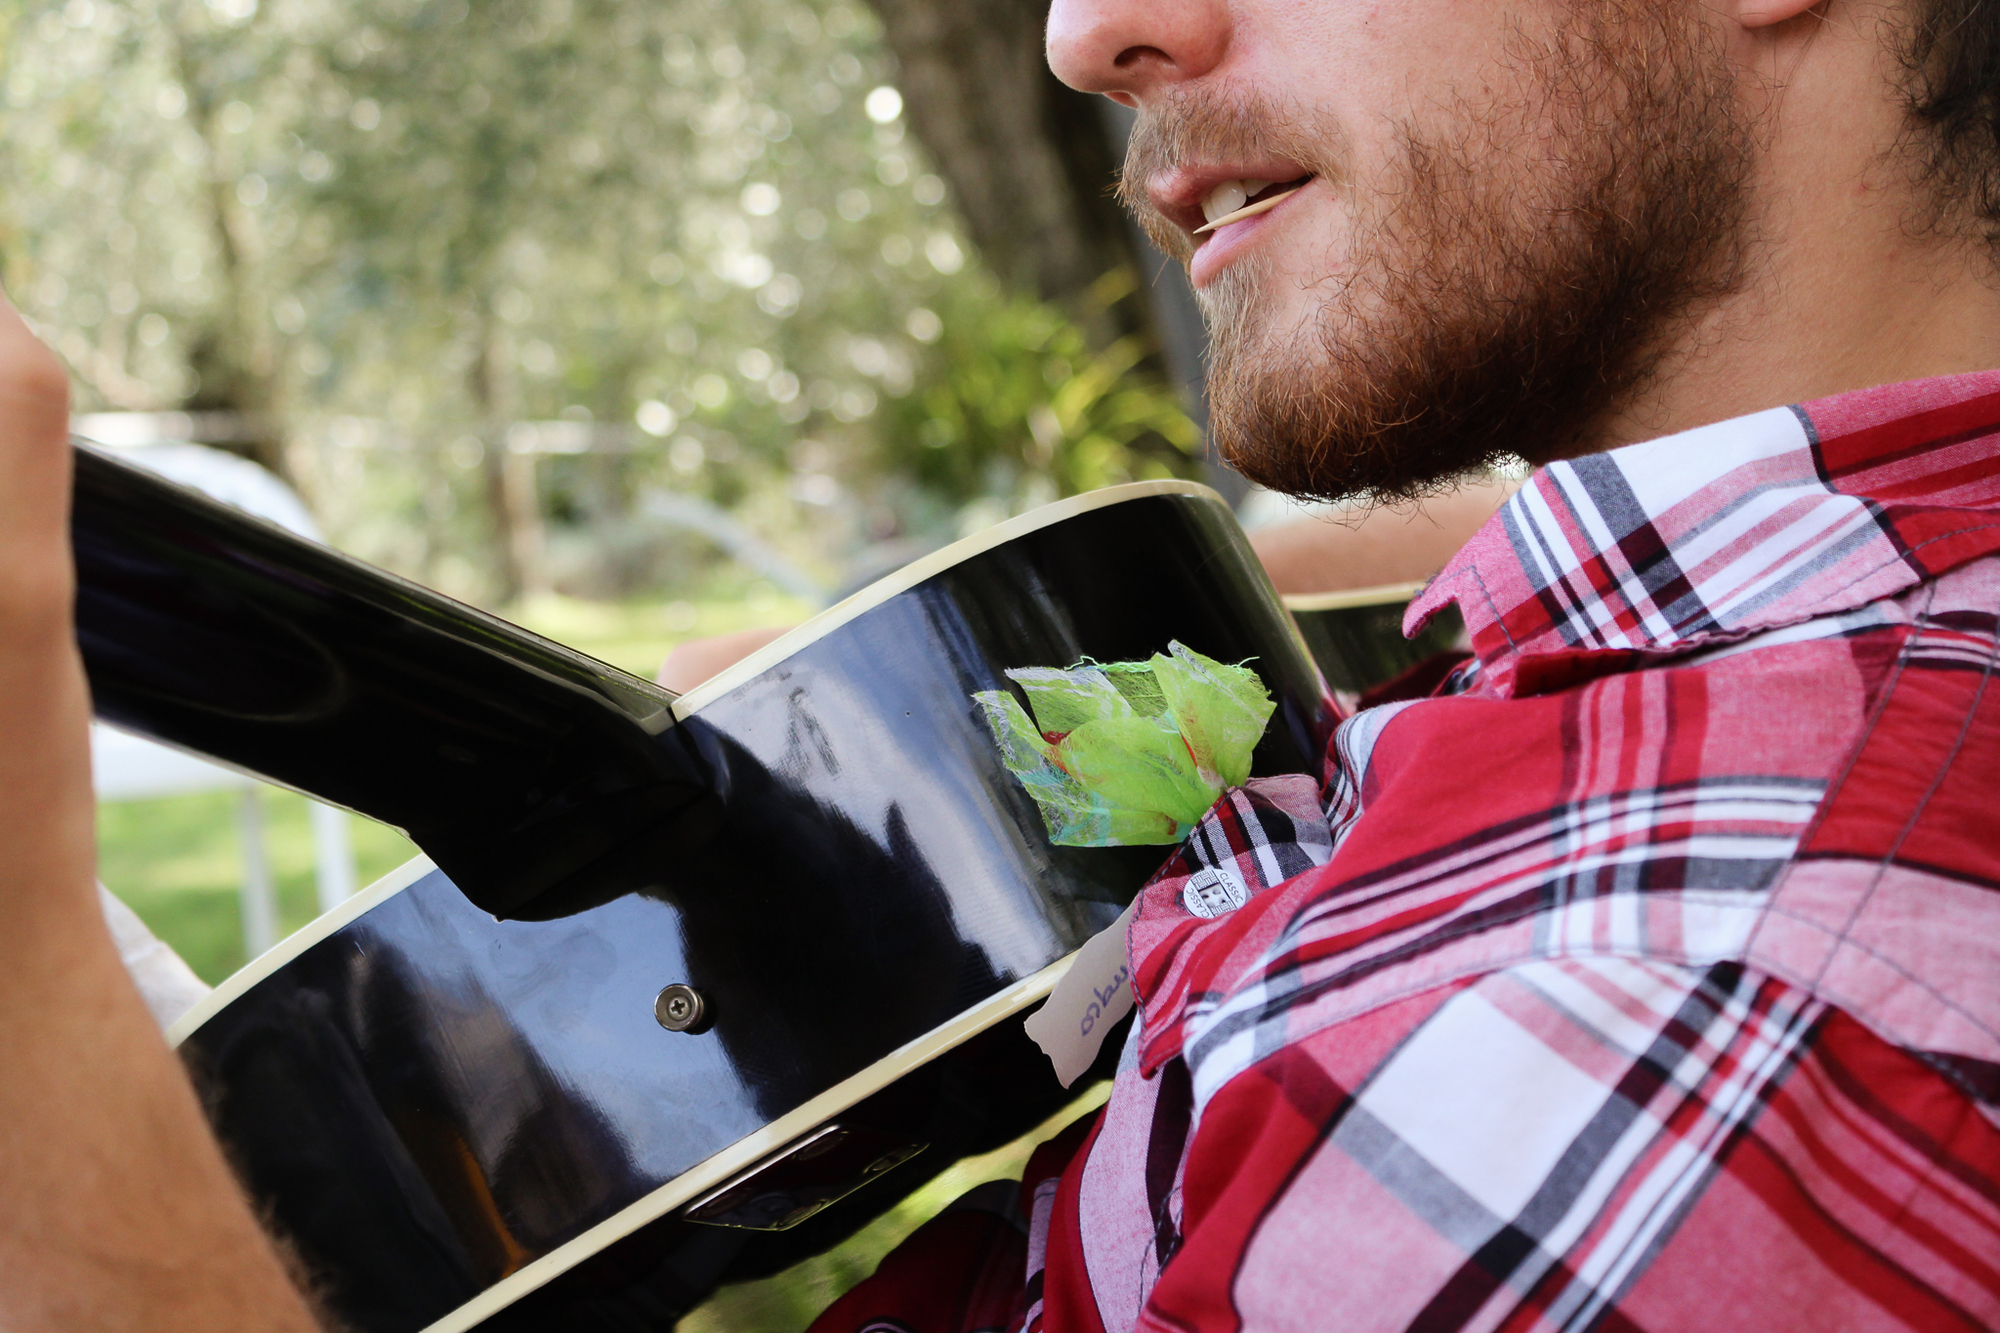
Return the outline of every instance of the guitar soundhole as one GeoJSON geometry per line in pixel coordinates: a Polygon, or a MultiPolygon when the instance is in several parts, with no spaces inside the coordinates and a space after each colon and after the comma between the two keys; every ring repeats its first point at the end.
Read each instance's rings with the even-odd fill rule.
{"type": "Polygon", "coordinates": [[[928,1145],[900,1140],[869,1130],[830,1123],[687,1205],[682,1214],[687,1220],[704,1224],[762,1231],[779,1231],[793,1227],[921,1152],[928,1145]]]}

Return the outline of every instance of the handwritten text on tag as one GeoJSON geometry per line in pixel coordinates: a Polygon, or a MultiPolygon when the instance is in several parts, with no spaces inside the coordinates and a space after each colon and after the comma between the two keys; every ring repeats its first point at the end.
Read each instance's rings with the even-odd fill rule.
{"type": "Polygon", "coordinates": [[[1134,1003],[1127,952],[1126,932],[1137,900],[1113,924],[1087,941],[1044,1005],[1026,1020],[1026,1031],[1051,1059],[1061,1085],[1068,1087],[1093,1063],[1107,1031],[1131,1010],[1134,1003]]]}

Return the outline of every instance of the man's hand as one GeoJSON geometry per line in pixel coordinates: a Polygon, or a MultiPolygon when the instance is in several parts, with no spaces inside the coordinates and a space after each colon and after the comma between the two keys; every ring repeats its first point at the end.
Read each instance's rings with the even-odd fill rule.
{"type": "Polygon", "coordinates": [[[794,627],[782,626],[747,630],[688,640],[673,648],[657,673],[656,682],[675,693],[685,693],[730,665],[771,643],[794,627]]]}
{"type": "Polygon", "coordinates": [[[0,1286],[0,1327],[12,1333],[223,1333],[226,1329],[305,1333],[318,1327],[259,1228],[209,1133],[186,1079],[117,958],[96,898],[87,690],[73,633],[73,574],[68,527],[67,383],[62,366],[0,298],[0,914],[0,1286]]]}

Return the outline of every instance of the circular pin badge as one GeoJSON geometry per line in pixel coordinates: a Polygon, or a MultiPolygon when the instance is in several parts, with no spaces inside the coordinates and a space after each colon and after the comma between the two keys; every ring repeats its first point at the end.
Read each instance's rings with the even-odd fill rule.
{"type": "Polygon", "coordinates": [[[1211,919],[1242,906],[1249,898],[1246,887],[1234,876],[1213,868],[1202,868],[1189,877],[1181,896],[1183,905],[1190,913],[1199,917],[1211,919]]]}

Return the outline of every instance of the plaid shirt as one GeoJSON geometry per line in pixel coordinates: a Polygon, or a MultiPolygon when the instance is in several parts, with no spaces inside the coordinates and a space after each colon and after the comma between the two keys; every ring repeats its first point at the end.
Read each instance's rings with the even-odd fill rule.
{"type": "MultiPolygon", "coordinates": [[[[1264,780],[1230,794],[1144,892],[1128,936],[1140,1009],[1108,1106],[1077,1147],[1042,1154],[1025,1183],[1027,1291],[1011,1322],[1061,1333],[1129,1330],[1958,1329],[2000,1327],[2000,717],[2000,387],[1998,372],[1857,392],[1542,468],[1412,605],[1411,624],[1456,601],[1475,654],[1436,697],[1369,708],[1340,725],[1320,790],[1307,779],[1264,780]],[[1245,905],[1207,916],[1216,895],[1186,893],[1196,872],[1240,880],[1245,905]]],[[[896,1256],[822,1327],[893,1312],[896,1256]]],[[[973,1325],[897,1306],[918,1333],[973,1325]]]]}

